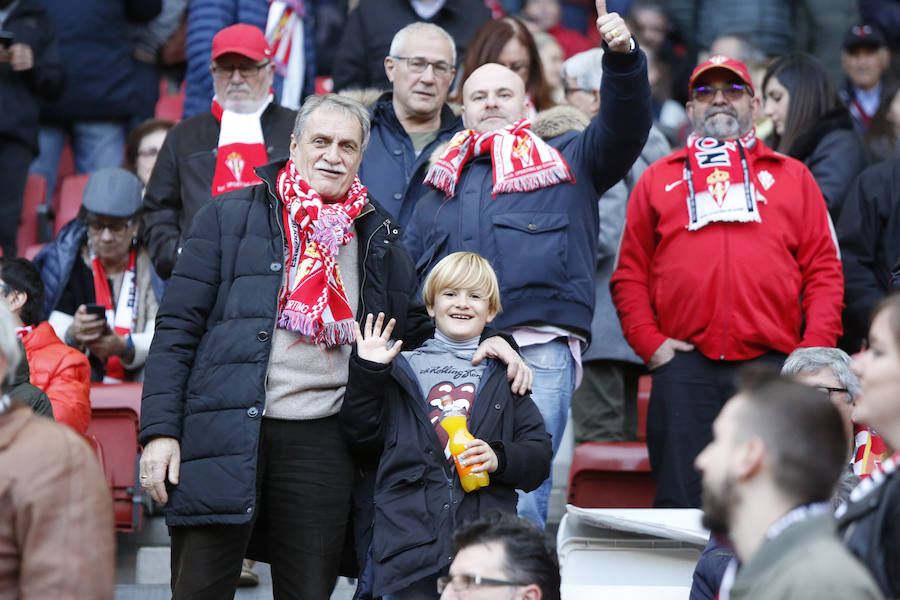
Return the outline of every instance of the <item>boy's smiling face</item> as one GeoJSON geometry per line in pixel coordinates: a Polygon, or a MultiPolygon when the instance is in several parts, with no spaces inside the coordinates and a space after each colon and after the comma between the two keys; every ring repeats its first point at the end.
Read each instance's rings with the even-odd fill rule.
{"type": "Polygon", "coordinates": [[[435,319],[436,328],[443,334],[452,339],[459,341],[480,337],[485,325],[496,317],[496,311],[491,310],[488,294],[484,289],[441,288],[435,296],[434,305],[427,307],[428,314],[435,319]]]}

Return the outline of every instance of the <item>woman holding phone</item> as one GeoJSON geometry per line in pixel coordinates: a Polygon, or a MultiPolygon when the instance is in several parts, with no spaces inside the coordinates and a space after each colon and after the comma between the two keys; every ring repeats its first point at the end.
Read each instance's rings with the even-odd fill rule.
{"type": "Polygon", "coordinates": [[[34,262],[40,269],[47,288],[43,313],[59,337],[69,345],[85,352],[91,364],[92,380],[110,383],[140,380],[154,330],[154,322],[163,285],[153,270],[147,253],[140,241],[139,230],[142,184],[132,173],[117,168],[100,170],[92,174],[85,188],[78,217],[62,228],[55,241],[40,252],[34,262]]]}

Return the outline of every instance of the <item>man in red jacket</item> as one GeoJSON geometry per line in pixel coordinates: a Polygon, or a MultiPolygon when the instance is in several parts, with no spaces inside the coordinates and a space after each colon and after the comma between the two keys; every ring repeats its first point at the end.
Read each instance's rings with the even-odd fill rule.
{"type": "Polygon", "coordinates": [[[611,279],[611,290],[627,341],[652,371],[653,381],[647,425],[647,437],[651,466],[658,485],[655,507],[697,507],[700,502],[700,477],[693,467],[694,458],[711,439],[711,425],[725,401],[735,392],[733,377],[741,363],[757,359],[780,363],[796,346],[832,346],[840,333],[843,286],[840,258],[823,198],[806,166],[774,151],[755,137],[753,123],[760,105],[745,65],[719,55],[697,66],[690,79],[687,111],[695,130],[684,148],[654,163],[644,173],[631,195],[617,267],[611,279]]]}

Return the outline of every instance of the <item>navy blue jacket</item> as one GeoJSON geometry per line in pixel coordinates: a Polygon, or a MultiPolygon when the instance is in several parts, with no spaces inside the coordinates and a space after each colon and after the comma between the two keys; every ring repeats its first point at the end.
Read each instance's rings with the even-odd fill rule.
{"type": "Polygon", "coordinates": [[[41,113],[42,121],[65,121],[89,119],[125,119],[136,113],[139,90],[133,74],[134,63],[132,58],[133,42],[130,35],[129,24],[148,22],[160,12],[161,0],[38,0],[52,20],[58,37],[60,54],[66,75],[65,91],[58,101],[42,105],[41,113]]]}
{"type": "MultiPolygon", "coordinates": [[[[165,514],[170,526],[247,523],[255,510],[258,441],[265,400],[265,384],[284,264],[282,206],[274,190],[277,173],[285,161],[268,164],[255,170],[264,183],[221,195],[199,210],[188,234],[158,312],[155,334],[145,368],[140,439],[143,445],[156,436],[174,437],[181,445],[180,484],[172,488],[165,514]]],[[[424,310],[414,299],[415,278],[412,264],[387,213],[373,201],[374,210],[355,219],[359,242],[360,300],[356,315],[382,312],[398,316],[398,335],[415,347],[431,335],[434,329],[424,310]]]]}
{"type": "Polygon", "coordinates": [[[426,146],[417,157],[411,140],[398,119],[394,110],[391,91],[383,94],[371,109],[371,136],[359,170],[359,177],[373,195],[380,199],[382,206],[395,217],[395,221],[404,227],[409,220],[419,198],[430,189],[423,183],[430,155],[437,146],[450,139],[462,126],[462,121],[445,103],[442,108],[440,125],[436,139],[426,146]]]}
{"type": "Polygon", "coordinates": [[[594,281],[598,248],[598,216],[597,197],[623,177],[643,149],[651,124],[650,95],[644,54],[639,49],[630,54],[603,53],[602,108],[583,132],[568,131],[547,141],[560,152],[575,175],[575,180],[529,192],[505,193],[492,198],[493,176],[490,156],[486,154],[471,158],[464,167],[454,196],[446,200],[444,191],[432,190],[420,199],[403,237],[415,262],[420,282],[434,264],[456,250],[477,252],[489,260],[497,273],[504,309],[492,324],[501,329],[532,323],[545,323],[574,331],[589,340],[595,295],[594,281]]]}
{"type": "Polygon", "coordinates": [[[0,121],[0,138],[9,138],[29,147],[36,155],[39,151],[38,144],[39,110],[37,99],[54,100],[63,93],[64,75],[53,25],[45,10],[34,0],[20,0],[9,16],[2,28],[12,34],[14,43],[25,43],[31,48],[34,59],[34,67],[26,71],[14,72],[8,62],[0,64],[0,114],[4,115],[0,121]]]}
{"type": "Polygon", "coordinates": [[[453,557],[452,532],[458,525],[494,510],[515,513],[517,500],[516,488],[530,491],[538,487],[549,474],[552,455],[550,438],[538,409],[531,399],[513,395],[502,364],[490,359],[480,381],[468,424],[471,434],[491,445],[498,457],[498,470],[490,475],[490,486],[467,494],[463,489],[455,469],[445,457],[414,374],[407,360],[400,354],[389,366],[364,360],[354,353],[350,362],[348,383],[340,415],[341,428],[352,450],[359,454],[379,458],[375,483],[372,557],[374,561],[373,593],[375,597],[402,589],[419,579],[447,570],[453,557]]]}

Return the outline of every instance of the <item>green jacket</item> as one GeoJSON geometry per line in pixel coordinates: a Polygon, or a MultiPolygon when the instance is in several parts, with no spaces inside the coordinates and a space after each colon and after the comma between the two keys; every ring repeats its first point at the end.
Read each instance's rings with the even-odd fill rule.
{"type": "Polygon", "coordinates": [[[837,538],[834,519],[830,514],[810,518],[792,525],[774,539],[766,539],[751,559],[740,567],[730,594],[730,600],[755,599],[778,600],[882,600],[883,596],[869,572],[843,545],[837,538]]]}
{"type": "Polygon", "coordinates": [[[20,341],[19,348],[22,358],[16,371],[13,384],[9,391],[9,397],[17,399],[33,408],[35,413],[53,418],[52,408],[48,396],[39,388],[30,383],[30,373],[25,350],[20,341]]]}

